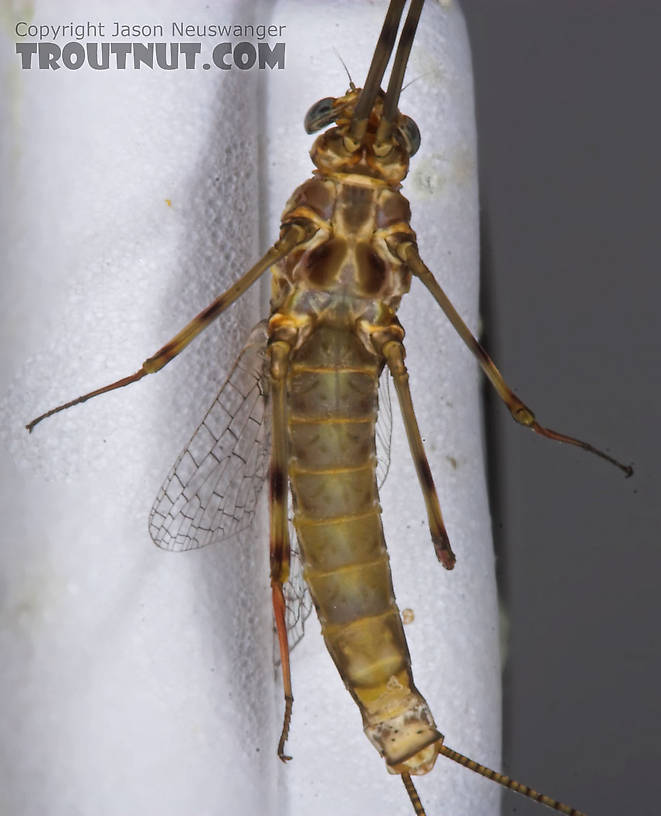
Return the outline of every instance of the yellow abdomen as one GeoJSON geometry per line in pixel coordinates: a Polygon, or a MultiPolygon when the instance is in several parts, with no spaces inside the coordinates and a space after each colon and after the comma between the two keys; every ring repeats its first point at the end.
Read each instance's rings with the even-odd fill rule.
{"type": "Polygon", "coordinates": [[[294,505],[294,520],[304,564],[304,573],[320,620],[326,645],[346,686],[361,710],[365,731],[392,770],[425,773],[433,764],[437,752],[433,744],[441,739],[426,703],[413,684],[409,654],[393,589],[381,521],[375,472],[376,459],[374,437],[377,408],[377,391],[380,366],[378,358],[368,352],[358,338],[346,329],[318,326],[292,359],[288,383],[290,463],[289,469],[294,505]]]}

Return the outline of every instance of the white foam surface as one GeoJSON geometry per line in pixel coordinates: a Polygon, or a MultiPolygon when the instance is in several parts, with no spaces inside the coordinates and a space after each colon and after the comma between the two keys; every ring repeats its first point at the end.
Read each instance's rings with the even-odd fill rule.
{"type": "MultiPolygon", "coordinates": [[[[34,815],[163,816],[233,813],[309,816],[412,813],[406,795],[362,733],[359,714],[332,665],[313,619],[292,660],[295,702],[287,768],[274,757],[282,706],[273,670],[267,536],[263,517],[246,549],[219,546],[183,555],[163,553],[151,545],[145,522],[162,479],[204,413],[253,323],[263,314],[257,287],[159,375],[46,421],[29,437],[21,425],[43,409],[131,372],[253,262],[277,235],[279,215],[290,193],[312,170],[301,119],[313,101],[346,90],[347,78],[333,48],[342,56],[358,85],[365,75],[386,3],[285,1],[250,7],[238,2],[142,2],[103,3],[61,0],[56,11],[37,4],[32,20],[39,23],[95,20],[136,22],[249,22],[286,25],[287,70],[268,76],[246,71],[20,71],[11,39],[3,39],[3,241],[9,252],[2,311],[3,410],[0,689],[6,713],[0,773],[0,812],[34,815]]],[[[402,309],[414,401],[458,565],[445,573],[434,558],[420,492],[396,411],[391,471],[381,496],[398,603],[413,610],[414,622],[407,627],[415,677],[451,747],[498,766],[500,713],[495,582],[483,468],[477,366],[424,289],[415,283],[402,309]]],[[[473,330],[477,330],[478,216],[474,118],[469,47],[459,9],[428,2],[414,47],[401,109],[417,120],[424,140],[403,188],[411,204],[421,253],[473,330]]],[[[497,812],[497,793],[490,785],[441,758],[433,772],[417,782],[429,816],[497,812]]]]}

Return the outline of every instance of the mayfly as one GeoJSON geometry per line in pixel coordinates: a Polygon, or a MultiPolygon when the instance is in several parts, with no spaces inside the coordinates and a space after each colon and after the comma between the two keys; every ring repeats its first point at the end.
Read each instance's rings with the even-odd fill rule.
{"type": "Polygon", "coordinates": [[[416,814],[425,814],[411,777],[429,772],[440,754],[558,811],[572,815],[579,812],[479,764],[446,746],[427,704],[413,682],[409,654],[393,592],[378,503],[375,446],[378,383],[383,370],[392,377],[425,502],[434,550],[443,567],[452,569],[455,562],[413,408],[404,358],[403,331],[395,313],[414,276],[427,288],[478,361],[516,421],[543,436],[584,448],[630,473],[631,469],[586,443],[541,426],[524,403],[510,390],[496,367],[464,323],[419,255],[407,201],[398,191],[421,140],[416,124],[397,110],[405,71],[423,2],[413,0],[399,40],[386,93],[380,86],[397,37],[405,1],[391,1],[363,89],[352,84],[342,97],[322,99],[311,107],[305,122],[307,132],[323,131],[311,150],[316,174],[295,191],[284,210],[280,238],[249,271],[132,374],[48,411],[29,423],[28,430],[50,415],[159,371],[268,270],[272,269],[271,317],[257,326],[220,393],[168,477],[151,511],[150,532],[155,542],[165,549],[184,550],[227,539],[250,525],[262,480],[269,474],[271,586],[285,696],[283,725],[277,751],[283,761],[293,705],[286,606],[290,559],[288,492],[291,487],[294,523],[307,581],[330,654],[362,715],[365,732],[392,773],[400,775],[416,814]],[[270,401],[271,453],[268,464],[265,404],[270,401]]]}

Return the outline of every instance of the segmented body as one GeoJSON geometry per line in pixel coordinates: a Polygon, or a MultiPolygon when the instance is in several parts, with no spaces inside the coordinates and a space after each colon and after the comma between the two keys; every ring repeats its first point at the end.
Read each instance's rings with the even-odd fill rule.
{"type": "Polygon", "coordinates": [[[347,687],[361,711],[366,734],[394,772],[426,773],[436,758],[435,743],[441,739],[427,705],[413,683],[409,654],[399,611],[395,601],[382,525],[376,477],[375,430],[378,380],[385,361],[371,339],[381,331],[402,333],[394,313],[410,284],[411,272],[387,249],[387,237],[405,232],[415,239],[408,222],[410,209],[404,196],[383,181],[363,174],[320,174],[296,189],[284,213],[283,224],[311,219],[317,228],[314,238],[274,268],[271,327],[272,338],[294,329],[296,338],[287,380],[289,462],[288,470],[294,505],[294,521],[304,565],[304,574],[320,620],[326,645],[347,687]]]}
{"type": "Polygon", "coordinates": [[[215,541],[239,540],[249,530],[267,468],[268,421],[264,398],[271,396],[270,527],[271,585],[286,707],[277,754],[284,760],[293,702],[290,662],[292,607],[304,600],[291,579],[287,505],[289,483],[304,571],[330,654],[362,714],[365,731],[393,773],[400,774],[416,816],[426,816],[410,775],[428,773],[439,754],[569,816],[583,814],[447,747],[413,681],[409,653],[394,595],[380,514],[376,474],[376,425],[379,377],[386,364],[393,379],[410,448],[426,506],[430,534],[438,560],[449,570],[455,563],[415,414],[404,363],[403,331],[395,314],[413,274],[424,284],[476,358],[517,422],[548,438],[575,445],[614,464],[630,477],[632,468],[587,443],[542,426],[509,386],[456,310],[418,253],[408,203],[398,190],[421,139],[416,123],[396,109],[408,58],[424,0],[412,0],[394,58],[387,94],[379,90],[406,2],[391,0],[363,90],[352,84],[344,97],[319,99],[306,114],[305,128],[310,133],[331,127],[317,138],[311,153],[316,176],[297,189],[285,209],[280,237],[264,256],[144,363],[137,372],[48,410],[25,426],[30,430],[47,417],[159,371],[268,270],[273,267],[271,317],[256,327],[217,397],[164,483],[151,512],[150,531],[155,544],[171,551],[198,548],[215,541]]]}

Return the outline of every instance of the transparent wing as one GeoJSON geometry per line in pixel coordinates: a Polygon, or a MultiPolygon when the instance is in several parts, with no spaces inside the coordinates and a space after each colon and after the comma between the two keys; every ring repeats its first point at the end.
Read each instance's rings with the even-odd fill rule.
{"type": "MultiPolygon", "coordinates": [[[[270,426],[266,404],[268,396],[268,379],[265,368],[265,350],[267,339],[266,320],[255,327],[227,379],[203,420],[178,458],[160,490],[150,515],[150,533],[156,545],[166,550],[179,551],[202,548],[214,542],[226,541],[250,529],[261,487],[268,471],[270,426]]],[[[290,523],[291,545],[290,577],[284,587],[286,606],[286,620],[290,650],[303,638],[305,621],[311,613],[313,604],[305,582],[294,529],[290,523]]],[[[380,487],[389,469],[392,416],[387,371],[379,380],[379,415],[376,427],[377,477],[380,487]]]]}
{"type": "MultiPolygon", "coordinates": [[[[302,560],[293,524],[290,518],[289,529],[291,546],[290,551],[290,568],[288,580],[283,586],[286,608],[285,617],[290,653],[303,638],[305,628],[305,622],[311,613],[313,606],[312,598],[303,576],[302,560]]],[[[276,639],[274,643],[274,653],[279,664],[279,652],[276,639]]]]}
{"type": "Polygon", "coordinates": [[[265,370],[267,333],[266,320],[255,327],[218,395],[188,444],[178,458],[160,490],[151,511],[149,525],[151,537],[156,545],[171,552],[202,548],[214,542],[226,540],[250,528],[261,488],[269,467],[270,422],[266,405],[268,394],[268,377],[265,370]]]}
{"type": "Polygon", "coordinates": [[[383,484],[389,471],[392,430],[392,410],[389,385],[390,376],[388,369],[384,368],[379,379],[378,396],[378,414],[375,433],[377,463],[376,470],[377,482],[379,489],[383,484]]]}

